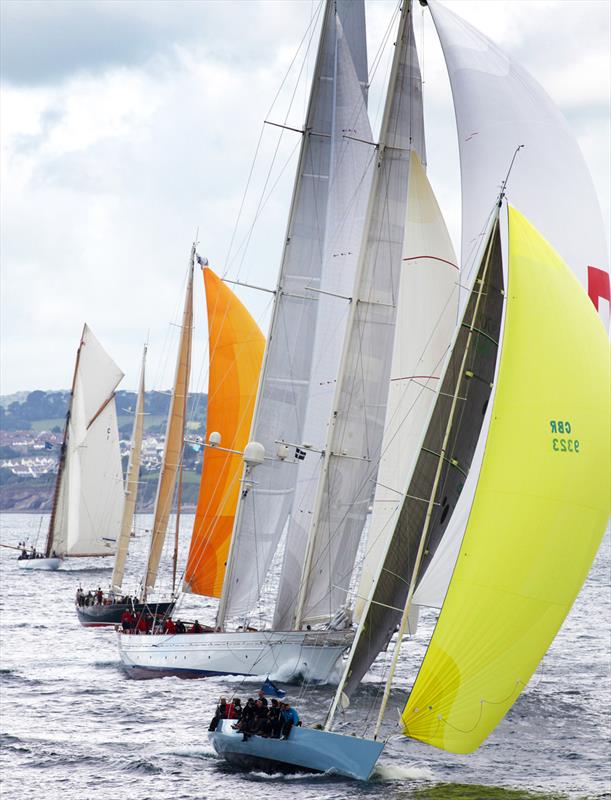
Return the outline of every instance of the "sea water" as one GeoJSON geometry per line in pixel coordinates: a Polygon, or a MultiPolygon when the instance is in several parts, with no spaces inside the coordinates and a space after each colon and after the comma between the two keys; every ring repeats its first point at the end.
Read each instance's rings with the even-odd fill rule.
{"type": "MultiPolygon", "coordinates": [[[[525,691],[487,742],[471,755],[452,755],[401,737],[398,718],[436,618],[433,612],[424,613],[417,636],[406,644],[387,712],[384,733],[390,738],[370,782],[360,783],[329,775],[284,775],[241,771],[218,759],[208,742],[207,727],[219,697],[233,692],[245,699],[260,687],[261,678],[235,678],[129,680],[120,669],[115,633],[110,629],[84,629],[78,625],[73,600],[79,584],[86,590],[108,587],[110,559],[72,559],[54,574],[18,570],[15,551],[0,548],[2,649],[1,686],[2,799],[12,800],[207,800],[236,798],[350,800],[372,798],[406,800],[515,800],[540,797],[603,798],[611,792],[609,757],[610,637],[610,542],[608,533],[585,585],[563,627],[525,691]]],[[[386,669],[388,654],[381,655],[336,729],[360,732],[371,729],[380,699],[379,677],[386,669]]],[[[323,720],[332,694],[332,687],[283,686],[306,723],[323,720]]],[[[11,545],[25,538],[42,548],[47,519],[28,515],[3,515],[0,540],[11,545]]],[[[134,591],[144,568],[151,517],[137,518],[138,538],[132,539],[125,588],[134,591]]],[[[214,620],[215,601],[188,595],[178,615],[208,623],[214,620]]],[[[259,625],[269,615],[277,576],[274,572],[267,591],[259,625]]],[[[161,585],[167,585],[172,568],[165,557],[161,585]]],[[[183,517],[182,528],[187,535],[193,518],[183,517]]],[[[181,564],[186,556],[186,534],[181,547],[181,564]]]]}

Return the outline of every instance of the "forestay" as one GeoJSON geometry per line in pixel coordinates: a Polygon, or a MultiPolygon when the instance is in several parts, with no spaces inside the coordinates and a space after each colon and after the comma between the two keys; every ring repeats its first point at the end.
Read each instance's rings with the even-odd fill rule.
{"type": "Polygon", "coordinates": [[[59,556],[90,556],[113,555],[120,529],[124,498],[123,480],[114,392],[124,374],[104,350],[87,325],[85,324],[78,352],[68,421],[66,429],[64,465],[59,480],[57,503],[53,514],[48,547],[49,556],[53,551],[59,556]]]}
{"type": "Polygon", "coordinates": [[[310,290],[320,288],[325,237],[331,146],[335,115],[335,89],[336,13],[342,24],[349,51],[353,53],[357,77],[364,90],[367,78],[364,8],[362,0],[339,0],[327,3],[303,136],[280,273],[255,410],[251,438],[263,444],[269,459],[256,468],[255,482],[241,494],[236,515],[231,557],[226,573],[217,624],[223,625],[226,616],[245,615],[255,606],[285,525],[293,497],[297,475],[294,463],[275,458],[279,442],[301,443],[311,369],[319,294],[310,290]],[[243,580],[240,565],[248,564],[248,580],[243,580]]]}
{"type": "Polygon", "coordinates": [[[402,718],[407,735],[452,752],[467,753],[479,746],[513,704],[543,656],[569,610],[587,574],[601,540],[609,514],[610,375],[608,338],[589,299],[580,289],[567,264],[525,217],[510,207],[507,311],[494,407],[478,484],[462,544],[441,614],[402,718]]]}

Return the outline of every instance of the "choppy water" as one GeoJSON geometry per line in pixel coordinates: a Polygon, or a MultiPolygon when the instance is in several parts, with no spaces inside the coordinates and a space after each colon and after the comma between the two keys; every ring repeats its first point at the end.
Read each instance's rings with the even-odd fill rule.
{"type": "MultiPolygon", "coordinates": [[[[363,784],[332,776],[285,776],[238,771],[217,759],[207,740],[207,726],[218,696],[240,681],[221,678],[187,681],[171,678],[143,682],[127,680],[119,668],[114,632],[79,627],[72,602],[79,581],[85,589],[107,585],[111,568],[95,560],[74,560],[56,573],[20,572],[13,551],[0,549],[2,585],[0,604],[2,630],[1,703],[2,783],[4,800],[117,800],[207,800],[252,797],[339,800],[389,799],[406,800],[509,800],[545,797],[611,797],[609,756],[610,640],[610,544],[608,534],[587,582],[568,619],[535,676],[500,727],[476,753],[468,756],[453,755],[398,737],[391,739],[371,782],[363,784]]],[[[290,688],[290,695],[307,723],[322,718],[333,690],[323,687],[310,690],[290,688]]],[[[3,543],[15,543],[27,535],[33,541],[40,524],[39,517],[6,514],[1,523],[0,538],[3,543]]],[[[400,665],[398,684],[408,686],[434,620],[430,615],[400,665]]],[[[373,678],[362,687],[352,705],[348,722],[367,719],[375,707],[377,686],[373,678]]],[[[125,588],[135,589],[147,544],[143,536],[132,542],[133,557],[125,588]]],[[[189,598],[180,613],[212,621],[215,604],[202,598],[189,598]]],[[[395,723],[393,707],[402,708],[405,696],[398,690],[391,695],[388,732],[395,723]]],[[[240,695],[246,696],[258,687],[258,680],[240,686],[240,695]]],[[[150,518],[140,518],[139,525],[150,525],[150,518]]]]}

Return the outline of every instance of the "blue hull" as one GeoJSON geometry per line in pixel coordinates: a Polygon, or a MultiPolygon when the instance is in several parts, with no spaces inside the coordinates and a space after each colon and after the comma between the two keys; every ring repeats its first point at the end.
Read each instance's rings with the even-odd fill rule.
{"type": "Polygon", "coordinates": [[[242,735],[233,730],[231,722],[223,720],[219,730],[208,735],[217,754],[231,763],[242,767],[278,771],[329,772],[360,780],[368,780],[385,745],[381,742],[314,729],[297,727],[292,729],[288,741],[251,735],[245,742],[242,735]]]}

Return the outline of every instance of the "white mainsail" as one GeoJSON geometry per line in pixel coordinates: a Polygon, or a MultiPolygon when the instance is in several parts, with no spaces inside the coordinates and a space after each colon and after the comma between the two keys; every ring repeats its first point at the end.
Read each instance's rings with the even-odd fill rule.
{"type": "Polygon", "coordinates": [[[123,514],[114,567],[111,579],[111,586],[116,592],[121,589],[131,533],[138,491],[138,487],[144,418],[145,366],[147,349],[145,345],[143,354],[137,398],[134,413],[134,420],[125,487],[125,498],[123,514]]]}
{"type": "Polygon", "coordinates": [[[391,537],[394,531],[428,418],[439,389],[443,365],[457,322],[459,273],[454,251],[444,220],[425,172],[416,154],[412,152],[410,169],[405,238],[387,412],[382,449],[364,560],[355,605],[355,617],[359,619],[391,537]]]}
{"type": "Polygon", "coordinates": [[[415,47],[410,3],[406,3],[402,13],[380,135],[379,152],[369,202],[367,217],[341,366],[337,381],[333,412],[330,419],[316,507],[312,516],[308,546],[301,581],[301,594],[293,619],[295,626],[329,620],[345,601],[358,546],[373,491],[382,438],[402,261],[410,154],[413,148],[425,160],[421,75],[415,47]]]}
{"type": "Polygon", "coordinates": [[[313,339],[318,310],[319,294],[311,289],[320,289],[324,245],[332,143],[336,110],[335,54],[337,47],[336,16],[341,21],[350,52],[359,54],[355,61],[356,75],[364,90],[367,80],[364,8],[362,0],[338,0],[327,3],[303,137],[282,262],[255,410],[251,439],[261,443],[270,459],[256,467],[256,485],[245,483],[238,506],[231,550],[217,620],[222,627],[227,616],[245,615],[255,606],[287,520],[294,493],[297,474],[294,462],[274,458],[280,442],[301,443],[312,367],[313,339]]]}
{"type": "Polygon", "coordinates": [[[59,556],[99,556],[113,555],[120,529],[124,501],[123,480],[114,392],[124,374],[104,350],[87,325],[85,325],[78,350],[69,415],[66,430],[62,468],[58,477],[57,498],[51,519],[47,554],[51,555],[53,551],[59,556]]]}
{"type": "Polygon", "coordinates": [[[335,112],[333,127],[324,263],[322,268],[310,382],[302,439],[313,447],[299,464],[293,504],[291,510],[274,622],[276,630],[292,627],[296,601],[304,567],[308,538],[319,501],[319,484],[327,470],[326,441],[334,400],[354,284],[375,154],[365,100],[356,75],[349,48],[341,28],[341,22],[337,20],[337,43],[335,73],[335,112]]]}

